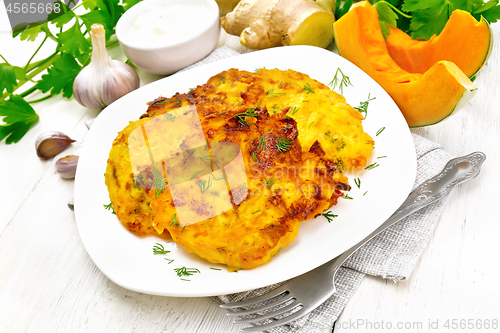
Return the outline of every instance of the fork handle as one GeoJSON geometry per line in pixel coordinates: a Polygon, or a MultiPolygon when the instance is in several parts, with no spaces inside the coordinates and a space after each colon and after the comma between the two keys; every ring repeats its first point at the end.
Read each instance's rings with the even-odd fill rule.
{"type": "Polygon", "coordinates": [[[446,196],[454,186],[474,178],[479,174],[480,168],[486,157],[484,153],[480,152],[475,152],[468,155],[450,160],[439,174],[425,181],[411,193],[408,197],[392,216],[390,217],[374,231],[358,243],[337,257],[326,264],[333,272],[334,277],[343,263],[356,251],[365,244],[376,236],[402,219],[415,212],[446,196]]]}

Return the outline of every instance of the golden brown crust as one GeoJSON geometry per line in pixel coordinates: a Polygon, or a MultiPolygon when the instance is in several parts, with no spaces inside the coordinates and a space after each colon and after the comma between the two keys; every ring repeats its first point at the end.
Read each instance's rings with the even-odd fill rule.
{"type": "Polygon", "coordinates": [[[145,114],[119,134],[110,154],[106,179],[113,205],[119,210],[118,217],[128,228],[137,233],[163,234],[168,231],[173,240],[190,252],[195,253],[211,262],[227,264],[230,270],[250,269],[266,263],[283,247],[287,246],[298,234],[299,223],[318,215],[336,203],[339,196],[350,189],[347,178],[342,172],[346,167],[364,166],[373,146],[373,141],[361,128],[362,117],[346,103],[344,98],[306,75],[295,71],[263,70],[253,73],[232,69],[213,76],[207,83],[184,94],[176,94],[169,98],[160,97],[151,102],[145,114]],[[154,178],[145,156],[155,155],[157,151],[168,151],[158,168],[165,185],[162,189],[141,189],[149,192],[149,211],[141,209],[137,215],[149,218],[125,219],[121,208],[134,204],[118,193],[125,193],[135,175],[124,177],[115,173],[117,158],[121,158],[122,169],[131,168],[130,159],[123,158],[129,150],[143,152],[144,156],[133,157],[145,166],[135,167],[134,172],[143,172],[143,181],[154,178]],[[133,135],[149,134],[141,146],[131,141],[128,147],[119,137],[133,135]],[[169,135],[159,141],[153,138],[161,137],[166,131],[169,135]]]}

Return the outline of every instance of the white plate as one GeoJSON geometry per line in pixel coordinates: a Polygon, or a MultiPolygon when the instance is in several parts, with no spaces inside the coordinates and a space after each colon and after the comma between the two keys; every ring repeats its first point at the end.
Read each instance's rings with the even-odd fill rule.
{"type": "Polygon", "coordinates": [[[106,108],[95,121],[85,140],[84,148],[80,158],[75,183],[75,210],[77,226],[84,246],[97,267],[111,280],[124,288],[148,294],[190,297],[219,295],[254,289],[289,279],[304,273],[334,258],[365,237],[391,215],[407,197],[414,182],[416,169],[416,158],[410,131],[396,104],[378,84],[350,62],[331,52],[319,48],[303,46],[277,48],[246,54],[203,66],[159,80],[130,93],[106,108]],[[327,84],[332,80],[339,67],[349,77],[352,85],[344,89],[344,96],[351,105],[357,106],[369,96],[377,98],[369,103],[367,119],[363,122],[364,129],[376,140],[375,149],[367,164],[378,163],[378,167],[349,176],[352,189],[349,194],[354,200],[340,199],[333,212],[339,216],[330,223],[322,216],[302,223],[299,236],[268,263],[255,269],[229,273],[224,266],[211,264],[181,249],[166,255],[153,255],[152,248],[156,242],[165,243],[154,236],[140,238],[127,231],[115,216],[102,207],[110,202],[104,179],[107,158],[114,138],[131,120],[135,120],[147,110],[147,103],[161,95],[168,97],[177,92],[187,92],[189,88],[205,82],[212,76],[224,70],[235,68],[252,71],[263,66],[267,68],[291,69],[308,74],[314,79],[327,84]],[[189,281],[180,280],[173,269],[182,267],[197,268],[200,272],[189,277],[189,281]],[[361,189],[354,184],[353,177],[361,179],[361,189]],[[170,265],[164,258],[175,259],[170,265]],[[376,136],[377,131],[384,127],[383,132],[376,136]]]}

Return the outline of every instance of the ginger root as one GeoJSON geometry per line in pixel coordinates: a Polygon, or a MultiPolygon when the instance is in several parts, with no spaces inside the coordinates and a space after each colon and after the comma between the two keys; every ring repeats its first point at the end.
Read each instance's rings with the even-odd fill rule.
{"type": "Polygon", "coordinates": [[[215,0],[217,3],[219,7],[219,11],[220,15],[224,15],[232,11],[236,6],[240,0],[215,0]]]}
{"type": "Polygon", "coordinates": [[[333,41],[333,31],[335,0],[241,0],[233,11],[221,18],[221,23],[226,32],[233,35],[240,36],[240,42],[246,47],[253,49],[261,49],[285,45],[311,45],[325,48],[333,41]]]}

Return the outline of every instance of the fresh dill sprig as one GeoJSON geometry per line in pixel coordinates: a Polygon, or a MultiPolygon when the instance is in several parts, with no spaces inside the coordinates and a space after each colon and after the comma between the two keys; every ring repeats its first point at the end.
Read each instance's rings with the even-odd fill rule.
{"type": "Polygon", "coordinates": [[[360,178],[356,178],[355,180],[354,178],[354,181],[357,187],[360,188],[361,184],[361,182],[360,178]]]}
{"type": "Polygon", "coordinates": [[[364,169],[369,170],[373,169],[379,166],[380,165],[376,162],[374,163],[373,163],[364,168],[364,169]]]}
{"type": "Polygon", "coordinates": [[[266,189],[267,188],[268,190],[272,190],[271,189],[274,184],[276,180],[274,179],[267,180],[267,178],[263,178],[265,179],[264,184],[266,189]]]}
{"type": "Polygon", "coordinates": [[[376,137],[377,136],[382,133],[385,129],[385,127],[380,128],[376,133],[376,137]]]}
{"type": "Polygon", "coordinates": [[[276,147],[279,151],[283,153],[291,149],[291,141],[288,140],[284,138],[278,138],[277,141],[276,147]]]}
{"type": "Polygon", "coordinates": [[[260,209],[252,213],[252,215],[256,213],[262,211],[260,209]]]}
{"type": "Polygon", "coordinates": [[[161,254],[166,254],[171,252],[167,250],[165,250],[163,245],[159,243],[155,243],[155,245],[153,247],[153,251],[154,255],[161,254]]]}
{"type": "Polygon", "coordinates": [[[198,157],[201,160],[210,167],[212,172],[214,171],[214,169],[212,165],[212,162],[219,170],[220,168],[219,163],[215,158],[210,155],[206,155],[208,156],[198,157]]]}
{"type": "Polygon", "coordinates": [[[220,271],[222,270],[219,268],[210,267],[210,269],[220,271]]]}
{"type": "Polygon", "coordinates": [[[175,268],[174,271],[176,272],[177,276],[181,277],[186,276],[190,276],[196,273],[201,273],[198,269],[194,268],[190,268],[182,267],[180,268],[175,268]]]}
{"type": "Polygon", "coordinates": [[[320,214],[322,215],[327,219],[330,224],[336,216],[337,217],[339,216],[334,214],[330,211],[329,211],[325,213],[320,214]]]}
{"type": "Polygon", "coordinates": [[[352,201],[353,198],[346,194],[345,193],[343,197],[342,195],[342,198],[347,199],[351,199],[352,201]]]}
{"type": "Polygon", "coordinates": [[[103,207],[107,210],[111,210],[111,213],[116,215],[116,211],[115,213],[114,208],[112,205],[112,203],[107,204],[109,205],[104,205],[103,203],[103,207]]]}
{"type": "Polygon", "coordinates": [[[254,161],[258,163],[259,163],[259,161],[257,157],[255,152],[252,152],[252,155],[251,155],[254,161]]]}
{"type": "Polygon", "coordinates": [[[170,264],[175,260],[173,259],[163,258],[168,261],[169,261],[168,264],[170,264]]]}
{"type": "Polygon", "coordinates": [[[170,227],[173,223],[174,226],[179,226],[179,221],[178,223],[176,213],[174,213],[174,217],[172,221],[171,221],[169,225],[170,227]]]}
{"type": "Polygon", "coordinates": [[[199,170],[194,174],[193,175],[190,179],[191,180],[196,177],[199,173],[203,171],[203,169],[199,170]]]}
{"type": "Polygon", "coordinates": [[[203,181],[199,181],[195,183],[199,186],[201,193],[202,193],[206,192],[212,185],[211,178],[208,178],[208,180],[203,181]]]}
{"type": "Polygon", "coordinates": [[[277,92],[279,93],[274,92],[270,92],[266,94],[269,95],[265,98],[267,99],[270,99],[282,96],[286,94],[286,92],[277,92]]]}
{"type": "Polygon", "coordinates": [[[376,99],[376,97],[370,98],[370,94],[369,93],[368,98],[365,102],[360,102],[360,106],[356,107],[354,107],[354,109],[361,113],[365,119],[367,116],[367,114],[369,102],[375,99],[376,99]]]}
{"type": "Polygon", "coordinates": [[[310,93],[315,93],[315,92],[312,88],[309,83],[306,83],[303,88],[303,90],[306,90],[308,95],[310,93]]]}
{"type": "Polygon", "coordinates": [[[172,122],[174,122],[176,117],[170,113],[166,113],[164,117],[168,120],[172,122]]]}
{"type": "Polygon", "coordinates": [[[239,119],[239,121],[245,125],[249,126],[253,123],[251,123],[244,118],[256,118],[260,116],[260,115],[255,112],[255,109],[260,105],[261,101],[258,102],[258,103],[244,112],[239,113],[234,116],[235,117],[239,119]]]}
{"type": "Polygon", "coordinates": [[[332,81],[328,84],[332,89],[333,90],[338,86],[341,94],[343,95],[343,88],[345,87],[352,86],[352,84],[350,81],[349,77],[344,74],[340,68],[338,68],[332,81]],[[341,80],[338,76],[339,74],[343,76],[342,77],[341,80]]]}
{"type": "Polygon", "coordinates": [[[259,150],[265,150],[266,148],[265,134],[262,134],[262,136],[260,138],[258,149],[259,150]]]}
{"type": "Polygon", "coordinates": [[[291,109],[292,113],[293,116],[296,112],[299,112],[297,111],[301,108],[296,106],[291,109]]]}
{"type": "Polygon", "coordinates": [[[153,170],[153,174],[154,180],[148,178],[149,182],[153,184],[153,188],[155,189],[155,194],[156,198],[160,195],[165,187],[165,182],[162,176],[154,166],[153,170]]]}

